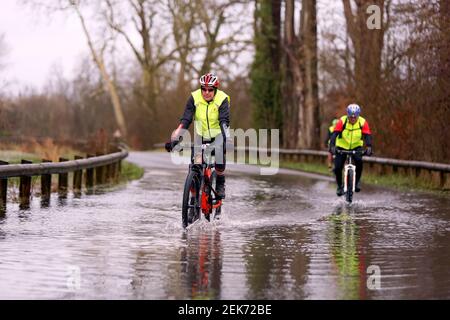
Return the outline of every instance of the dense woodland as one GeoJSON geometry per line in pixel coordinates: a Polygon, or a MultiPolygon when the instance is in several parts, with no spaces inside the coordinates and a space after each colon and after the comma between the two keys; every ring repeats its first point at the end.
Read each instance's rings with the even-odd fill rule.
{"type": "Polygon", "coordinates": [[[333,117],[344,115],[346,105],[355,102],[362,106],[362,115],[370,122],[376,155],[395,158],[450,162],[450,96],[450,0],[258,0],[254,1],[110,0],[89,1],[59,0],[23,0],[23,6],[34,11],[44,19],[53,15],[76,15],[84,33],[89,54],[80,60],[74,78],[66,79],[56,67],[43,89],[23,88],[18,94],[9,92],[9,80],[2,76],[8,51],[8,30],[0,30],[0,136],[50,137],[59,140],[93,138],[101,128],[111,136],[118,128],[130,146],[137,149],[151,148],[154,143],[165,141],[178,123],[190,91],[196,89],[198,76],[209,71],[217,73],[221,79],[222,89],[231,95],[231,119],[233,128],[263,128],[280,129],[283,147],[323,149],[327,129],[333,117]]]}

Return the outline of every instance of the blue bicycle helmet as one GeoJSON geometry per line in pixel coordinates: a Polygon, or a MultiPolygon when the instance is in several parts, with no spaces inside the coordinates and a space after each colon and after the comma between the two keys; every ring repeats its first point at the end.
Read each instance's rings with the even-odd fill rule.
{"type": "Polygon", "coordinates": [[[347,116],[349,117],[354,116],[358,117],[360,114],[361,109],[360,109],[359,105],[355,104],[349,104],[347,108],[347,116]]]}

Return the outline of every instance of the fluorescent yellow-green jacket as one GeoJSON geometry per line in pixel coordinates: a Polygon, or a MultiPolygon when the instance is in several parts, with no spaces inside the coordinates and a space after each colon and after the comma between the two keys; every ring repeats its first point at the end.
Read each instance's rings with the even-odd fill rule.
{"type": "Polygon", "coordinates": [[[229,96],[222,91],[218,89],[213,100],[209,103],[205,101],[203,97],[200,89],[199,89],[191,93],[194,100],[195,109],[194,120],[195,132],[204,138],[209,139],[214,138],[218,135],[221,134],[221,130],[219,120],[219,108],[226,98],[230,104],[230,100],[229,96]]]}
{"type": "MultiPolygon", "coordinates": [[[[342,116],[335,128],[335,130],[341,131],[336,140],[336,146],[347,150],[351,150],[358,147],[362,147],[364,143],[363,140],[363,130],[369,130],[366,121],[363,117],[359,116],[358,120],[353,125],[348,121],[347,116],[342,116]]],[[[367,132],[370,134],[370,131],[367,132]]]]}

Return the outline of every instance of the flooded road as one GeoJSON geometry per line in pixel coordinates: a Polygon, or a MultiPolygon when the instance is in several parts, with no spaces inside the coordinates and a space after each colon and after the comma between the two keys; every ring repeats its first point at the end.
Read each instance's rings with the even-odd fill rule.
{"type": "Polygon", "coordinates": [[[355,202],[350,207],[336,197],[334,182],[329,178],[285,170],[274,176],[261,176],[255,166],[227,165],[227,195],[221,220],[210,223],[202,220],[185,232],[181,227],[181,198],[187,166],[173,166],[168,155],[161,153],[131,153],[129,159],[146,169],[143,178],[105,193],[60,199],[55,194],[48,207],[41,207],[39,197],[32,199],[30,210],[20,210],[17,204],[9,203],[6,214],[0,217],[0,299],[51,299],[450,299],[450,198],[372,188],[364,185],[361,193],[355,195],[355,202]]]}

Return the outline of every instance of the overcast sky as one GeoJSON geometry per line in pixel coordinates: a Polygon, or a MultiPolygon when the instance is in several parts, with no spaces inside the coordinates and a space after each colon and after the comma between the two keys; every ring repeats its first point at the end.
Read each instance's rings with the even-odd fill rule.
{"type": "Polygon", "coordinates": [[[74,17],[65,17],[59,16],[46,19],[42,16],[33,15],[31,10],[20,5],[18,0],[0,0],[0,34],[3,34],[8,50],[4,63],[7,68],[0,73],[0,79],[9,83],[7,90],[17,92],[18,88],[28,85],[40,89],[44,84],[53,65],[60,65],[65,77],[71,77],[76,59],[88,52],[86,43],[82,33],[79,21],[74,17]]]}
{"type": "MultiPolygon", "coordinates": [[[[87,44],[78,19],[72,14],[63,14],[49,16],[41,13],[33,13],[32,9],[20,4],[21,0],[0,0],[0,35],[4,35],[4,40],[8,48],[8,52],[1,62],[6,65],[6,69],[0,71],[0,87],[4,91],[15,93],[26,86],[30,86],[40,90],[45,84],[51,72],[56,68],[62,71],[62,76],[69,79],[73,76],[77,61],[83,56],[88,54],[87,44]],[[5,80],[8,84],[5,91],[4,85],[5,80]]],[[[340,1],[332,0],[318,0],[319,33],[322,26],[342,18],[342,9],[339,9],[340,1]]]]}

